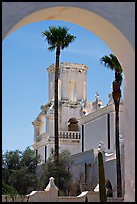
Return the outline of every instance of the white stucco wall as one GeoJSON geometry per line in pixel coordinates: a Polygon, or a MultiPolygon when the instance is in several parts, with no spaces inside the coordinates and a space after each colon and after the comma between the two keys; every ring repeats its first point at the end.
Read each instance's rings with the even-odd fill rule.
{"type": "Polygon", "coordinates": [[[61,131],[67,131],[68,129],[68,123],[69,125],[68,121],[70,118],[74,118],[78,119],[81,115],[80,110],[80,108],[74,108],[66,107],[62,107],[61,112],[61,131]]]}
{"type": "MultiPolygon", "coordinates": [[[[86,151],[94,148],[98,148],[99,143],[102,142],[104,143],[106,151],[107,149],[108,151],[108,126],[107,117],[108,113],[110,116],[110,149],[111,151],[115,151],[115,111],[114,104],[110,104],[110,105],[96,111],[86,116],[79,119],[79,121],[80,125],[84,125],[84,151],[86,151]]],[[[119,134],[124,136],[124,125],[123,123],[124,119],[124,115],[123,108],[124,110],[124,105],[120,105],[119,120],[119,134]]],[[[82,128],[81,130],[81,139],[82,137],[82,128]]]]}
{"type": "Polygon", "coordinates": [[[3,39],[10,33],[14,31],[18,28],[29,23],[38,21],[43,20],[58,19],[72,22],[82,26],[87,29],[99,36],[101,39],[105,41],[110,48],[117,56],[124,70],[125,78],[124,94],[125,102],[125,108],[124,117],[125,127],[124,131],[125,139],[125,182],[125,201],[135,201],[135,49],[134,51],[135,43],[135,2],[2,2],[2,35],[3,39]]]}
{"type": "Polygon", "coordinates": [[[44,145],[38,148],[38,154],[40,157],[41,162],[44,163],[45,161],[45,146],[44,145]]]}
{"type": "Polygon", "coordinates": [[[90,165],[91,164],[90,168],[89,166],[89,171],[87,171],[87,181],[88,185],[90,183],[92,184],[89,186],[93,188],[94,182],[96,186],[98,171],[96,175],[94,173],[92,166],[95,161],[94,160],[94,152],[92,148],[92,150],[86,151],[82,153],[78,153],[76,154],[71,156],[70,159],[70,169],[73,175],[73,182],[79,181],[81,184],[85,182],[85,163],[90,165]]]}
{"type": "Polygon", "coordinates": [[[47,155],[46,160],[52,155],[54,147],[54,144],[53,143],[49,143],[47,146],[47,155]]]}
{"type": "MultiPolygon", "coordinates": [[[[104,163],[105,176],[107,180],[108,179],[111,183],[113,191],[113,196],[116,197],[117,197],[117,188],[116,173],[116,160],[114,159],[106,161],[104,163]]],[[[124,159],[125,158],[121,157],[121,170],[122,186],[122,190],[124,196],[125,181],[125,177],[124,166],[124,159]]]]}
{"type": "Polygon", "coordinates": [[[85,151],[88,150],[95,148],[98,148],[99,142],[102,141],[104,142],[105,147],[107,147],[107,128],[103,128],[106,127],[107,127],[107,120],[106,116],[107,115],[99,117],[96,121],[96,119],[89,122],[84,125],[85,126],[84,130],[85,128],[84,141],[84,149],[85,151]]]}
{"type": "MultiPolygon", "coordinates": [[[[80,153],[71,156],[71,169],[70,169],[73,175],[73,181],[80,181],[81,184],[85,182],[85,163],[90,165],[87,165],[87,188],[90,188],[86,190],[89,190],[91,187],[91,190],[95,189],[95,188],[98,183],[98,166],[97,151],[95,154],[95,151],[91,150],[89,150],[82,153],[80,153]]],[[[116,162],[115,157],[114,155],[111,159],[104,157],[104,161],[105,179],[108,180],[109,180],[112,186],[113,194],[114,197],[117,197],[117,193],[116,170],[116,162]]],[[[122,188],[124,188],[125,180],[124,163],[124,159],[125,158],[121,157],[121,168],[122,184],[122,188]]]]}
{"type": "Polygon", "coordinates": [[[42,162],[42,164],[46,162],[46,161],[52,154],[54,147],[54,143],[52,142],[45,142],[45,140],[44,140],[40,142],[42,143],[38,145],[37,144],[38,155],[40,156],[40,160],[39,164],[41,164],[42,162]],[[45,151],[45,147],[46,145],[46,149],[45,151]]]}
{"type": "Polygon", "coordinates": [[[53,98],[54,100],[54,76],[55,76],[54,72],[48,72],[48,86],[49,90],[48,91],[49,97],[48,98],[50,102],[53,98]],[[51,86],[51,81],[52,83],[52,89],[51,86]]]}
{"type": "Polygon", "coordinates": [[[70,151],[71,154],[76,154],[81,151],[80,144],[79,142],[74,142],[76,141],[72,142],[68,142],[66,139],[66,143],[64,142],[61,143],[60,141],[59,150],[60,154],[63,150],[66,150],[70,151]]]}
{"type": "Polygon", "coordinates": [[[47,128],[46,128],[49,135],[49,137],[53,137],[54,135],[54,114],[51,114],[47,116],[47,121],[46,125],[47,123],[47,128]]]}
{"type": "Polygon", "coordinates": [[[75,82],[75,90],[74,93],[76,102],[78,100],[82,100],[84,98],[83,93],[83,85],[84,79],[86,82],[86,77],[87,69],[85,65],[74,63],[62,63],[60,67],[60,71],[61,89],[61,99],[68,100],[70,101],[71,99],[70,87],[70,82],[73,81],[75,82]]]}

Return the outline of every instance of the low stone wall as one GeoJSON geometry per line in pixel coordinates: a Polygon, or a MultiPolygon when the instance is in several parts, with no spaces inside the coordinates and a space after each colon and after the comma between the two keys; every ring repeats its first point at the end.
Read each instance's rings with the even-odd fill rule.
{"type": "Polygon", "coordinates": [[[87,198],[89,203],[90,202],[100,202],[99,193],[100,192],[88,191],[87,198]]]}
{"type": "Polygon", "coordinates": [[[25,195],[24,197],[20,196],[13,196],[13,197],[6,195],[2,195],[2,202],[27,202],[27,198],[28,199],[25,195]]]}
{"type": "Polygon", "coordinates": [[[58,196],[56,193],[56,192],[37,191],[32,191],[29,195],[25,197],[15,196],[13,198],[9,196],[2,195],[2,202],[85,202],[86,196],[88,192],[89,191],[83,192],[78,196],[58,196]]]}
{"type": "Polygon", "coordinates": [[[58,202],[85,202],[85,196],[81,198],[75,197],[71,196],[73,197],[69,196],[63,196],[65,197],[59,196],[58,199],[57,203],[58,202]]]}
{"type": "Polygon", "coordinates": [[[58,201],[56,202],[85,202],[86,200],[86,196],[87,198],[88,191],[84,191],[78,196],[60,196],[58,197],[58,201]]]}
{"type": "Polygon", "coordinates": [[[124,202],[124,198],[118,198],[108,197],[107,200],[107,202],[124,202]]]}
{"type": "MultiPolygon", "coordinates": [[[[23,196],[16,196],[12,197],[10,196],[2,195],[2,202],[100,202],[99,196],[99,192],[89,191],[83,191],[80,195],[76,196],[58,196],[58,188],[55,186],[54,179],[52,176],[49,180],[49,184],[47,186],[44,190],[45,191],[32,191],[29,195],[23,196]]],[[[122,198],[107,198],[107,202],[124,202],[124,199],[122,198]]]]}

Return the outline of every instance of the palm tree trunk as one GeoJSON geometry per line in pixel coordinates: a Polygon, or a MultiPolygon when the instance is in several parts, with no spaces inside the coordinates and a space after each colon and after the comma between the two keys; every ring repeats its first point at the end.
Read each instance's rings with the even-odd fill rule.
{"type": "Polygon", "coordinates": [[[59,69],[59,60],[60,52],[60,48],[57,47],[56,54],[56,61],[55,72],[55,76],[54,91],[55,91],[54,94],[54,127],[55,143],[54,141],[55,149],[54,161],[55,163],[55,173],[56,177],[55,179],[57,187],[59,187],[59,171],[58,173],[59,165],[59,145],[58,130],[58,85],[59,69]]]}
{"type": "Polygon", "coordinates": [[[114,81],[113,84],[113,97],[115,105],[115,134],[116,150],[116,162],[117,178],[117,197],[122,197],[122,185],[121,174],[121,170],[120,153],[119,136],[119,107],[121,95],[120,84],[118,82],[114,81]]]}
{"type": "Polygon", "coordinates": [[[115,104],[115,114],[116,114],[115,118],[115,122],[116,126],[115,128],[116,134],[115,132],[116,136],[116,160],[117,176],[117,197],[122,197],[122,189],[121,174],[121,167],[120,156],[120,152],[119,137],[119,103],[117,104],[115,104]]]}

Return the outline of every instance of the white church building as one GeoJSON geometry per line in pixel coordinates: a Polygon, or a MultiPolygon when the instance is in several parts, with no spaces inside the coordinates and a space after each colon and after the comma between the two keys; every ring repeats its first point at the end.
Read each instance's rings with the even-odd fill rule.
{"type": "MultiPolygon", "coordinates": [[[[74,175],[78,168],[80,173],[78,175],[83,171],[87,174],[87,170],[90,178],[92,170],[92,180],[94,175],[93,172],[93,168],[90,168],[90,170],[84,169],[92,166],[97,156],[97,151],[100,146],[105,154],[104,160],[106,168],[107,167],[106,171],[107,175],[108,173],[109,181],[111,180],[112,188],[115,188],[116,183],[113,179],[114,172],[116,167],[112,168],[108,165],[114,166],[115,160],[115,108],[114,103],[112,98],[112,94],[109,94],[109,99],[107,105],[104,107],[102,106],[103,102],[99,100],[99,96],[98,91],[95,96],[95,101],[87,101],[86,89],[87,81],[87,75],[88,67],[83,64],[61,62],[59,68],[60,71],[58,83],[59,103],[59,110],[58,108],[59,116],[59,152],[66,149],[70,152],[72,160],[72,167],[71,169],[74,175]],[[92,157],[89,156],[91,150],[92,152],[92,157]],[[82,171],[80,166],[84,165],[83,169],[82,171]],[[110,170],[107,174],[108,169],[110,170]],[[107,161],[109,161],[107,165],[107,161]]],[[[41,164],[45,163],[49,156],[53,154],[54,148],[54,87],[55,65],[53,64],[47,68],[48,72],[48,86],[49,100],[46,104],[41,106],[41,110],[34,121],[32,123],[34,127],[34,142],[33,147],[36,153],[36,155],[40,155],[41,164]]],[[[124,131],[123,116],[124,107],[122,100],[120,104],[119,121],[120,147],[121,153],[121,157],[125,156],[124,155],[124,131]]],[[[124,177],[123,166],[122,167],[122,179],[124,177]]],[[[122,159],[122,165],[124,164],[122,159]]]]}

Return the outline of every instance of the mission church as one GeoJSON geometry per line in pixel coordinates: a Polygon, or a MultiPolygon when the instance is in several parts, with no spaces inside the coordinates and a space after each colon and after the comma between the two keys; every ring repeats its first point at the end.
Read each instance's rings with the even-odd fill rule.
{"type": "MultiPolygon", "coordinates": [[[[97,152],[98,148],[102,149],[104,153],[107,168],[107,161],[111,161],[111,160],[115,162],[115,108],[112,96],[112,94],[109,94],[109,99],[107,105],[103,107],[102,105],[103,103],[99,98],[99,93],[97,92],[95,96],[95,101],[88,101],[86,93],[87,75],[88,67],[83,64],[72,63],[62,62],[59,66],[58,94],[59,103],[58,112],[59,117],[58,121],[59,131],[59,150],[60,154],[63,150],[69,150],[72,160],[72,167],[71,169],[74,174],[79,171],[83,168],[83,171],[89,174],[89,178],[97,177],[97,173],[93,173],[93,169],[91,169],[92,164],[94,163],[97,156],[97,152]],[[90,170],[87,168],[90,167],[90,170]]],[[[45,105],[41,105],[41,110],[34,121],[32,123],[34,127],[34,142],[33,147],[35,151],[36,155],[40,155],[41,164],[45,163],[48,158],[54,151],[54,87],[55,65],[53,64],[47,68],[48,74],[48,86],[49,100],[45,105]]],[[[121,157],[123,158],[124,154],[124,131],[123,116],[124,106],[122,98],[120,103],[119,122],[120,148],[121,153],[121,157]]],[[[116,181],[112,178],[114,174],[115,168],[113,168],[111,172],[108,172],[108,176],[111,181],[113,189],[114,187],[115,189],[116,181]]],[[[123,170],[122,171],[122,178],[124,178],[124,174],[123,170]]],[[[122,160],[122,169],[123,169],[124,161],[122,160]]],[[[115,164],[110,164],[113,166],[115,164]]],[[[87,175],[84,177],[87,178],[87,175]]]]}

